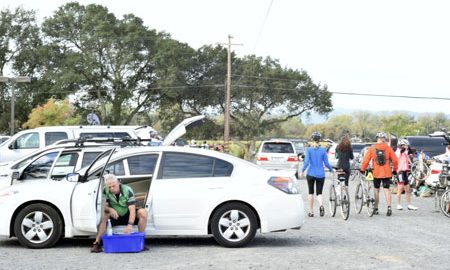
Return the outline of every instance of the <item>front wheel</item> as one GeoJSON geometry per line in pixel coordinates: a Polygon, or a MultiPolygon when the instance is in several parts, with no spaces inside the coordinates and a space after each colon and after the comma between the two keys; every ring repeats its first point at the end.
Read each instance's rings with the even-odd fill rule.
{"type": "Polygon", "coordinates": [[[334,217],[336,213],[337,202],[337,198],[335,189],[334,185],[330,185],[329,202],[329,207],[331,216],[334,217]]]}
{"type": "Polygon", "coordinates": [[[450,189],[446,191],[442,194],[442,195],[440,199],[440,209],[443,214],[447,217],[450,218],[450,189]]]}
{"type": "Polygon", "coordinates": [[[48,248],[53,246],[61,238],[62,228],[62,221],[59,215],[54,208],[44,204],[32,204],[21,210],[15,220],[14,225],[14,231],[16,236],[21,244],[29,248],[48,248]]]}
{"type": "Polygon", "coordinates": [[[350,209],[350,200],[348,190],[346,187],[341,187],[341,201],[340,205],[342,218],[346,221],[349,217],[350,209]]]}
{"type": "Polygon", "coordinates": [[[216,210],[211,219],[211,230],[216,241],[221,245],[225,247],[241,247],[247,245],[255,236],[257,228],[257,219],[255,213],[246,205],[239,203],[228,203],[216,210]]]}

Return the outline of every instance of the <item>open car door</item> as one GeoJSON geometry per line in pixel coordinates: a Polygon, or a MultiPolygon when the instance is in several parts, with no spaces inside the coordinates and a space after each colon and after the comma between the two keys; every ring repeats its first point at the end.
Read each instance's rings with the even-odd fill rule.
{"type": "Polygon", "coordinates": [[[84,174],[77,177],[78,182],[75,186],[70,201],[71,205],[72,221],[73,227],[82,231],[97,232],[97,227],[100,222],[103,209],[103,189],[104,185],[103,176],[105,170],[111,157],[115,151],[115,148],[107,150],[98,156],[91,164],[84,174]],[[88,177],[91,169],[95,163],[104,161],[103,167],[99,176],[89,180],[88,177]]]}
{"type": "Polygon", "coordinates": [[[162,146],[168,146],[172,144],[179,138],[185,134],[187,129],[198,125],[203,123],[203,119],[206,117],[203,115],[198,115],[184,120],[174,128],[171,131],[164,139],[162,143],[162,146]]]}

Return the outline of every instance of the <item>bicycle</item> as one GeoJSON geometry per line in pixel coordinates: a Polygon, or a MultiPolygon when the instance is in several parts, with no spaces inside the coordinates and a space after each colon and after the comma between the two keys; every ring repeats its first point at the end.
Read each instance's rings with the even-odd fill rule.
{"type": "Polygon", "coordinates": [[[369,217],[371,217],[374,215],[375,205],[375,199],[374,194],[373,181],[367,179],[359,170],[354,170],[356,171],[360,182],[358,184],[356,188],[355,195],[355,209],[357,214],[361,213],[363,206],[366,206],[369,217]]]}
{"type": "Polygon", "coordinates": [[[329,206],[330,210],[331,216],[334,217],[336,213],[336,209],[338,205],[340,206],[342,218],[346,221],[349,217],[350,209],[350,199],[347,187],[342,183],[345,179],[345,172],[341,171],[336,171],[338,172],[333,173],[332,182],[330,186],[329,206]]]}
{"type": "Polygon", "coordinates": [[[435,199],[435,207],[437,207],[437,203],[438,205],[440,210],[445,216],[450,218],[450,165],[448,161],[444,161],[442,165],[442,170],[439,176],[439,181],[436,186],[435,199]],[[440,196],[439,201],[440,202],[437,202],[439,196],[440,196]]]}

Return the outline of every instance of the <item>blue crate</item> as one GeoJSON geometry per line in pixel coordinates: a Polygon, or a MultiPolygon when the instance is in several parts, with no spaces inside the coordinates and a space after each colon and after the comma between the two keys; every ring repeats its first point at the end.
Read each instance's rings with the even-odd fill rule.
{"type": "Polygon", "coordinates": [[[114,234],[110,236],[106,235],[102,235],[103,247],[105,253],[118,253],[137,252],[141,252],[144,248],[145,232],[136,232],[129,234],[114,234]]]}

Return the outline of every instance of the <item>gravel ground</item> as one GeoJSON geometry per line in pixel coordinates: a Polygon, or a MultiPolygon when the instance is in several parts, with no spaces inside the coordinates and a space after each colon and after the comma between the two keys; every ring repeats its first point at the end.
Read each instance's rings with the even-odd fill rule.
{"type": "MultiPolygon", "coordinates": [[[[145,240],[150,250],[134,254],[90,254],[89,249],[92,239],[64,239],[54,248],[42,250],[34,250],[23,248],[16,239],[0,238],[0,269],[161,269],[333,269],[450,269],[450,219],[435,211],[433,198],[413,198],[413,203],[419,207],[418,211],[399,210],[393,209],[392,217],[387,217],[383,194],[380,206],[380,215],[369,218],[364,209],[361,214],[356,214],[352,205],[350,218],[345,222],[337,212],[336,217],[330,217],[328,213],[323,217],[319,217],[316,204],[316,216],[308,219],[302,229],[268,234],[258,234],[253,242],[245,248],[233,249],[223,248],[217,245],[211,237],[186,237],[154,238],[145,240]]],[[[305,200],[307,191],[306,181],[300,180],[305,200]]],[[[354,193],[355,182],[350,182],[351,198],[354,193]]],[[[328,180],[323,194],[328,194],[328,180]]]]}

